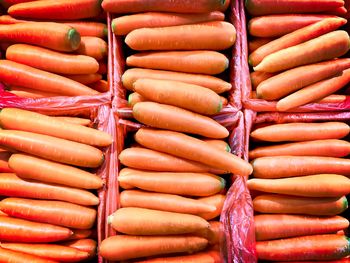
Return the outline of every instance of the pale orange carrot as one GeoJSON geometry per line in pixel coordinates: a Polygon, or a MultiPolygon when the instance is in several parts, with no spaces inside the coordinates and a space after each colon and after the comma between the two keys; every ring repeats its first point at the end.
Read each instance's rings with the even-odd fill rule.
{"type": "Polygon", "coordinates": [[[81,37],[81,42],[79,48],[75,51],[79,54],[89,56],[94,58],[98,60],[100,60],[107,56],[108,50],[108,46],[106,41],[98,37],[84,36],[85,37],[81,37]]]}
{"type": "Polygon", "coordinates": [[[226,196],[222,194],[218,194],[210,196],[197,199],[203,202],[213,206],[216,208],[215,211],[197,214],[201,217],[202,217],[207,220],[211,220],[217,217],[219,217],[222,211],[224,205],[225,199],[226,201],[226,196]]]}

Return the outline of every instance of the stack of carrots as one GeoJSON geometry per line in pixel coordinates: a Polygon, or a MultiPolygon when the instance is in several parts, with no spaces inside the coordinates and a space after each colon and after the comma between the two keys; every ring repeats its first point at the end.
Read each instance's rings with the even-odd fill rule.
{"type": "Polygon", "coordinates": [[[12,108],[5,108],[0,111],[0,146],[1,150],[0,179],[0,194],[3,198],[0,202],[0,262],[76,262],[93,258],[96,254],[96,241],[92,239],[93,229],[96,219],[96,207],[99,203],[99,198],[92,192],[102,187],[105,182],[90,170],[101,166],[104,160],[103,152],[99,148],[108,146],[113,142],[110,134],[84,126],[90,122],[85,119],[62,117],[51,117],[30,111],[12,108]]]}
{"type": "Polygon", "coordinates": [[[251,138],[255,141],[257,147],[249,152],[249,156],[254,169],[253,175],[255,178],[248,180],[248,187],[255,197],[253,203],[256,214],[255,219],[256,246],[259,259],[275,261],[303,261],[312,260],[316,261],[339,260],[350,255],[350,243],[343,230],[349,228],[349,221],[340,215],[348,208],[348,202],[346,197],[350,192],[350,160],[342,157],[350,155],[350,143],[343,139],[349,134],[350,128],[346,123],[339,122],[305,123],[293,123],[275,124],[255,129],[251,134],[251,138]]]}
{"type": "Polygon", "coordinates": [[[230,152],[230,148],[224,140],[230,134],[227,129],[211,118],[215,114],[221,111],[228,99],[218,95],[231,89],[231,84],[213,75],[221,73],[229,67],[229,60],[220,51],[234,46],[236,35],[234,25],[224,21],[223,10],[227,9],[228,1],[208,0],[192,2],[167,0],[163,1],[121,1],[103,0],[102,5],[106,11],[125,15],[114,18],[112,25],[114,34],[124,36],[127,46],[135,51],[143,51],[126,57],[126,65],[136,68],[129,69],[122,75],[122,81],[125,88],[132,92],[129,97],[135,119],[146,126],[138,130],[134,137],[136,143],[119,153],[119,160],[124,167],[118,175],[118,182],[123,191],[120,196],[120,209],[109,217],[110,224],[119,234],[106,239],[101,243],[100,252],[105,259],[116,261],[135,259],[139,262],[221,262],[220,249],[221,224],[218,220],[225,200],[225,188],[226,180],[220,176],[226,173],[233,173],[246,176],[252,172],[251,166],[230,152]]]}
{"type": "Polygon", "coordinates": [[[321,0],[309,1],[297,0],[292,2],[284,0],[269,1],[247,0],[246,9],[252,17],[248,23],[248,30],[251,37],[249,44],[249,64],[252,68],[251,79],[253,89],[252,98],[256,98],[271,101],[277,101],[276,110],[281,111],[292,110],[299,106],[314,102],[324,103],[342,102],[347,98],[343,95],[334,95],[350,82],[350,58],[340,58],[348,52],[350,46],[348,33],[340,28],[348,22],[342,16],[347,13],[343,0],[321,0]]]}
{"type": "Polygon", "coordinates": [[[94,95],[108,91],[108,85],[105,79],[107,71],[106,60],[108,49],[105,39],[107,35],[107,28],[105,23],[98,22],[100,16],[103,20],[103,13],[99,0],[62,0],[22,1],[5,0],[0,2],[7,10],[7,14],[0,16],[0,40],[6,59],[0,60],[0,81],[6,84],[10,92],[21,97],[34,98],[64,96],[94,95]]]}

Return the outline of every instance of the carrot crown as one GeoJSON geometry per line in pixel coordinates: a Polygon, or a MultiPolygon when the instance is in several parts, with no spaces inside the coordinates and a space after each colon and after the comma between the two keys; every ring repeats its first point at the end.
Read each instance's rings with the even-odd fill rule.
{"type": "Polygon", "coordinates": [[[68,31],[68,39],[72,49],[74,50],[78,49],[78,48],[80,44],[81,38],[80,33],[75,29],[73,28],[68,31]]]}

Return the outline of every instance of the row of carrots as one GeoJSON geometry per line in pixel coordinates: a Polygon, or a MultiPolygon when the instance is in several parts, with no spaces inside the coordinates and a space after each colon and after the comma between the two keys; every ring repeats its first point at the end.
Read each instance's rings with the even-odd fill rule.
{"type": "Polygon", "coordinates": [[[224,262],[220,252],[223,240],[223,227],[219,220],[225,200],[226,177],[230,173],[248,175],[253,171],[250,165],[231,153],[229,145],[224,141],[229,136],[229,131],[213,119],[213,115],[218,114],[227,103],[224,93],[232,88],[231,84],[215,76],[229,68],[229,61],[226,56],[219,52],[234,45],[236,36],[235,28],[229,23],[223,21],[225,16],[223,12],[227,7],[230,1],[202,1],[198,2],[178,1],[114,1],[104,0],[101,5],[106,11],[119,14],[112,22],[112,29],[116,36],[125,37],[124,41],[131,50],[131,54],[126,59],[126,65],[133,68],[127,69],[122,76],[123,85],[129,93],[128,101],[132,109],[133,117],[144,126],[134,133],[130,146],[120,152],[118,159],[123,166],[118,175],[118,181],[121,191],[118,202],[122,207],[109,216],[109,222],[118,234],[105,239],[100,246],[100,253],[105,259],[113,261],[134,260],[133,262],[224,262]]]}
{"type": "Polygon", "coordinates": [[[269,101],[276,101],[276,111],[287,111],[312,102],[326,103],[333,102],[342,102],[347,98],[343,95],[334,95],[350,82],[349,59],[340,57],[344,56],[349,50],[349,34],[340,28],[346,24],[347,20],[341,17],[348,12],[344,6],[344,1],[313,1],[312,5],[304,1],[296,1],[291,4],[287,1],[280,0],[277,4],[273,5],[268,1],[248,0],[246,4],[247,12],[253,16],[248,23],[248,31],[251,37],[249,44],[249,64],[252,68],[251,79],[253,91],[252,97],[269,101]]]}
{"type": "Polygon", "coordinates": [[[279,261],[301,261],[312,260],[316,261],[331,260],[340,260],[350,255],[349,242],[344,232],[349,228],[349,221],[344,217],[339,215],[344,213],[348,207],[348,202],[346,197],[350,192],[350,160],[345,158],[350,154],[350,143],[344,139],[350,133],[350,128],[346,123],[338,122],[305,123],[300,122],[293,123],[275,124],[255,128],[250,134],[254,147],[248,154],[254,169],[253,174],[254,178],[248,180],[247,184],[254,198],[253,199],[257,255],[260,260],[279,261]]]}
{"type": "Polygon", "coordinates": [[[107,61],[108,47],[105,39],[108,33],[106,23],[99,22],[100,18],[105,19],[99,0],[85,0],[73,1],[61,0],[57,1],[45,0],[43,1],[3,1],[2,5],[7,9],[7,14],[0,16],[0,34],[1,48],[7,58],[0,61],[0,81],[6,84],[10,92],[21,97],[34,98],[62,96],[96,95],[108,91],[108,85],[105,76],[107,72],[107,61]]]}
{"type": "Polygon", "coordinates": [[[85,126],[90,124],[90,120],[71,117],[51,117],[41,114],[25,110],[12,108],[5,108],[0,111],[0,144],[2,160],[0,167],[0,195],[4,197],[0,202],[0,262],[76,262],[95,258],[97,245],[93,235],[93,228],[96,222],[96,207],[100,201],[96,194],[92,192],[103,187],[104,181],[90,170],[102,165],[104,161],[104,155],[100,148],[107,147],[113,142],[110,135],[101,131],[85,126]]]}

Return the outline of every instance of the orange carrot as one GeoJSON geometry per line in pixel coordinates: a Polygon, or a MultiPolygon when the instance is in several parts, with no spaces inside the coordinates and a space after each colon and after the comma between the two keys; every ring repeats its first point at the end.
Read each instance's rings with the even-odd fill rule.
{"type": "Polygon", "coordinates": [[[345,58],[343,59],[339,59],[322,62],[299,67],[288,70],[274,76],[259,84],[257,88],[257,92],[259,97],[267,100],[273,100],[278,99],[304,87],[309,85],[339,74],[344,70],[350,67],[350,59],[345,58]]]}
{"type": "Polygon", "coordinates": [[[257,88],[260,84],[261,83],[266,80],[274,76],[276,74],[271,73],[255,71],[255,72],[250,73],[250,78],[253,90],[257,89],[257,88]]]}
{"type": "Polygon", "coordinates": [[[204,238],[189,235],[183,236],[184,235],[164,236],[140,236],[118,235],[116,236],[108,237],[107,239],[103,240],[100,246],[100,255],[107,260],[118,261],[149,256],[184,252],[188,252],[192,253],[200,251],[206,248],[208,241],[204,238]]]}
{"type": "Polygon", "coordinates": [[[236,37],[236,31],[234,26],[227,22],[215,21],[213,22],[207,22],[198,24],[174,26],[170,27],[148,28],[142,28],[134,30],[127,35],[124,42],[131,48],[135,50],[212,50],[224,50],[230,47],[235,43],[236,37]],[[181,38],[179,38],[179,32],[181,32],[181,38]],[[174,39],[177,39],[175,44],[174,39]]]}
{"type": "Polygon", "coordinates": [[[105,23],[86,21],[64,21],[63,24],[66,24],[74,28],[79,32],[82,37],[88,36],[95,37],[103,38],[107,36],[108,32],[108,31],[107,27],[105,23]]]}
{"type": "Polygon", "coordinates": [[[18,42],[36,45],[46,47],[54,50],[63,51],[72,51],[76,50],[79,46],[81,40],[79,32],[71,26],[50,22],[30,22],[26,23],[21,23],[9,25],[0,25],[0,37],[1,41],[6,42],[18,42]]]}
{"type": "Polygon", "coordinates": [[[69,237],[72,233],[68,228],[42,223],[33,222],[21,219],[1,216],[0,219],[0,241],[15,242],[35,243],[54,242],[63,240],[69,237]]]}
{"type": "Polygon", "coordinates": [[[95,95],[100,93],[88,87],[77,82],[58,75],[41,70],[25,65],[11,61],[7,60],[0,60],[0,80],[10,85],[20,86],[31,89],[40,90],[53,93],[69,96],[90,95],[95,95]]]}
{"type": "Polygon", "coordinates": [[[268,146],[259,147],[254,149],[249,152],[249,158],[250,160],[261,157],[272,156],[315,156],[338,157],[344,157],[350,154],[350,143],[346,141],[333,139],[327,140],[320,140],[300,142],[291,143],[278,145],[268,146]]]}
{"type": "Polygon", "coordinates": [[[200,262],[205,263],[217,263],[222,262],[221,254],[217,251],[205,251],[203,252],[195,253],[190,255],[174,256],[170,257],[152,258],[139,261],[136,262],[141,263],[179,263],[177,262],[186,263],[200,262]]]}
{"type": "Polygon", "coordinates": [[[81,251],[84,251],[89,253],[89,258],[93,258],[96,254],[97,245],[95,240],[91,239],[80,239],[78,240],[69,241],[62,243],[61,244],[61,245],[77,249],[81,251]]]}
{"type": "MultiPolygon", "coordinates": [[[[90,229],[74,229],[73,231],[73,235],[71,236],[67,239],[65,240],[72,240],[72,242],[78,241],[81,240],[88,238],[92,236],[92,230],[90,229]]],[[[69,241],[64,241],[67,242],[71,242],[69,241]]],[[[85,251],[84,249],[83,251],[85,251]]]]}
{"type": "Polygon", "coordinates": [[[128,99],[128,106],[129,104],[132,108],[136,103],[147,101],[149,101],[149,100],[145,98],[138,93],[136,92],[132,92],[134,93],[129,94],[128,99]]]}
{"type": "Polygon", "coordinates": [[[154,69],[158,69],[176,71],[192,73],[199,73],[213,75],[218,74],[226,70],[229,66],[229,61],[226,56],[218,52],[214,51],[166,51],[162,52],[148,52],[140,53],[129,56],[126,60],[127,65],[136,67],[154,69]]]}
{"type": "Polygon", "coordinates": [[[231,149],[229,145],[223,140],[206,139],[201,139],[204,141],[208,144],[212,146],[227,152],[231,152],[231,149]]]}
{"type": "Polygon", "coordinates": [[[107,56],[108,51],[108,47],[106,41],[98,37],[84,36],[86,37],[81,37],[81,43],[79,47],[76,51],[78,54],[85,55],[92,57],[98,60],[100,60],[107,56]]]}
{"type": "Polygon", "coordinates": [[[312,102],[316,101],[325,97],[339,90],[345,86],[350,82],[350,69],[346,69],[348,70],[344,70],[340,76],[335,76],[331,78],[315,83],[301,89],[286,97],[282,99],[277,102],[276,107],[278,111],[286,111],[293,108],[312,102]]]}
{"type": "Polygon", "coordinates": [[[175,1],[169,0],[165,0],[160,3],[159,1],[155,0],[122,0],[118,1],[108,0],[104,0],[102,4],[103,9],[108,12],[117,13],[139,13],[147,11],[160,11],[165,12],[188,13],[200,13],[209,12],[214,10],[218,10],[224,7],[226,1],[218,0],[198,0],[194,3],[182,0],[175,1]]]}
{"type": "Polygon", "coordinates": [[[268,37],[266,38],[275,37],[279,37],[320,21],[326,18],[336,17],[335,16],[315,14],[282,14],[278,15],[271,15],[256,17],[252,18],[248,23],[248,29],[249,33],[253,36],[260,37],[268,37]]]}
{"type": "Polygon", "coordinates": [[[262,179],[256,178],[248,180],[247,186],[251,190],[255,190],[270,193],[282,194],[299,196],[314,197],[337,197],[350,194],[350,179],[344,176],[335,174],[318,174],[316,175],[312,175],[296,177],[277,179],[262,179]]]}
{"type": "Polygon", "coordinates": [[[186,83],[166,80],[146,79],[138,79],[133,85],[134,90],[143,97],[151,101],[180,107],[204,115],[212,115],[218,113],[222,108],[220,96],[213,91],[204,87],[186,83]]]}
{"type": "Polygon", "coordinates": [[[328,10],[329,11],[324,12],[324,13],[332,15],[340,16],[344,17],[347,13],[347,9],[343,6],[336,8],[328,10]]]}
{"type": "MultiPolygon", "coordinates": [[[[15,24],[20,23],[31,22],[31,21],[20,19],[15,18],[9,15],[1,15],[0,18],[0,24],[15,24]]],[[[29,3],[29,0],[28,1],[29,3]]]]}
{"type": "Polygon", "coordinates": [[[346,218],[338,216],[324,217],[294,215],[280,214],[282,215],[268,214],[262,214],[258,215],[255,215],[254,220],[256,241],[285,238],[297,236],[302,236],[320,234],[326,234],[333,233],[339,230],[345,229],[349,226],[349,222],[346,218]]]}
{"type": "Polygon", "coordinates": [[[91,74],[97,72],[99,66],[97,61],[93,58],[86,56],[81,55],[65,54],[47,49],[39,47],[29,45],[25,44],[16,44],[9,47],[6,51],[6,59],[19,63],[27,65],[36,68],[47,71],[60,74],[91,74]]]}
{"type": "Polygon", "coordinates": [[[226,201],[226,196],[221,194],[217,194],[208,197],[204,197],[197,200],[199,200],[203,202],[213,206],[216,208],[215,211],[214,211],[203,213],[197,215],[207,220],[211,220],[219,216],[220,216],[221,213],[224,205],[225,199],[226,201]]]}
{"type": "Polygon", "coordinates": [[[307,236],[299,237],[277,240],[257,242],[256,246],[258,258],[264,260],[303,260],[326,260],[341,259],[341,258],[349,255],[350,251],[348,238],[346,236],[334,235],[314,235],[312,236],[307,236]]]}
{"type": "Polygon", "coordinates": [[[9,165],[16,175],[22,178],[36,180],[43,182],[60,184],[65,185],[72,187],[82,188],[87,189],[98,189],[103,186],[103,182],[101,178],[96,175],[69,165],[65,165],[58,163],[52,162],[47,160],[24,154],[13,154],[9,161],[9,165]]]}
{"type": "Polygon", "coordinates": [[[306,141],[311,140],[334,139],[339,139],[344,137],[349,134],[350,128],[346,123],[338,122],[311,123],[304,123],[300,122],[298,123],[291,123],[277,124],[271,125],[254,130],[251,134],[252,138],[260,140],[273,142],[288,141],[306,141]]]}
{"type": "Polygon", "coordinates": [[[349,36],[346,31],[338,30],[323,35],[313,39],[297,45],[277,51],[265,57],[254,69],[256,71],[261,71],[273,73],[303,65],[314,63],[339,57],[345,54],[349,49],[349,36]]]}
{"type": "Polygon", "coordinates": [[[227,129],[211,118],[174,106],[152,102],[139,102],[133,108],[133,115],[135,119],[142,123],[152,127],[200,135],[211,138],[226,138],[229,134],[227,129]]]}
{"type": "Polygon", "coordinates": [[[85,251],[81,251],[77,249],[60,245],[52,244],[35,244],[13,243],[6,243],[2,242],[0,245],[2,248],[11,250],[36,256],[47,259],[54,260],[62,262],[75,262],[84,260],[88,258],[89,254],[85,251]]]}
{"type": "Polygon", "coordinates": [[[114,229],[121,233],[132,235],[162,235],[187,234],[204,229],[209,228],[209,223],[201,217],[194,215],[179,213],[164,211],[154,210],[142,208],[129,207],[127,208],[121,208],[108,217],[108,221],[114,229]]]}
{"type": "MultiPolygon", "coordinates": [[[[84,126],[90,126],[91,124],[91,120],[89,119],[82,118],[76,117],[60,116],[55,116],[53,118],[70,123],[76,124],[84,126]]],[[[1,116],[1,111],[0,114],[1,116]]]]}
{"type": "Polygon", "coordinates": [[[20,97],[29,98],[39,98],[50,97],[61,96],[63,95],[38,90],[25,88],[17,86],[11,86],[9,92],[16,95],[20,97]]]}
{"type": "Polygon", "coordinates": [[[197,235],[205,238],[208,240],[210,245],[219,244],[224,240],[224,232],[222,223],[219,221],[209,221],[210,227],[209,229],[202,230],[195,233],[197,235]]]}
{"type": "Polygon", "coordinates": [[[96,215],[96,210],[91,208],[86,207],[66,202],[56,201],[39,200],[18,198],[5,198],[0,203],[0,209],[10,216],[24,219],[39,222],[52,224],[62,226],[78,229],[88,229],[92,227],[95,221],[96,215]]]}
{"type": "Polygon", "coordinates": [[[135,133],[135,140],[145,147],[184,158],[203,163],[217,168],[244,176],[249,175],[252,171],[252,167],[247,163],[235,155],[217,149],[207,144],[203,141],[181,133],[171,131],[142,128],[135,133]]]}
{"type": "Polygon", "coordinates": [[[28,254],[18,252],[6,249],[0,248],[0,261],[5,262],[11,262],[30,263],[58,263],[58,261],[55,261],[42,258],[28,254]]]}
{"type": "Polygon", "coordinates": [[[103,80],[99,80],[90,84],[88,84],[89,87],[102,93],[104,92],[108,92],[109,90],[109,85],[107,81],[103,80]]]}
{"type": "Polygon", "coordinates": [[[136,29],[147,27],[148,28],[173,26],[191,24],[210,21],[224,21],[225,16],[222,12],[214,11],[209,13],[189,14],[174,13],[152,12],[141,13],[129,15],[121,16],[116,18],[112,20],[112,29],[115,35],[126,35],[132,31],[136,29]]]}
{"type": "Polygon", "coordinates": [[[283,1],[279,0],[261,0],[263,1],[255,0],[247,0],[245,3],[245,7],[250,14],[255,16],[260,15],[274,14],[295,13],[316,13],[331,10],[329,9],[340,7],[344,5],[344,0],[315,0],[311,2],[303,0],[297,0],[290,2],[283,1]]]}
{"type": "MultiPolygon", "coordinates": [[[[101,80],[103,75],[96,73],[92,74],[72,75],[64,75],[64,77],[80,83],[86,85],[92,84],[96,82],[101,80]]],[[[93,90],[95,90],[94,88],[93,90]]]]}
{"type": "Polygon", "coordinates": [[[224,179],[215,175],[207,173],[188,173],[190,172],[183,173],[161,172],[149,172],[127,168],[123,168],[118,176],[118,180],[122,188],[128,189],[136,187],[137,188],[148,191],[152,191],[162,193],[174,194],[190,196],[209,196],[218,193],[225,188],[226,183],[224,179]]]}
{"type": "Polygon", "coordinates": [[[11,148],[43,158],[63,163],[85,167],[92,167],[94,168],[98,167],[103,163],[104,159],[103,153],[97,148],[87,145],[54,137],[29,132],[14,130],[0,130],[0,145],[11,148]]]}
{"type": "Polygon", "coordinates": [[[11,153],[9,152],[0,152],[0,172],[3,173],[10,173],[14,171],[8,166],[8,161],[11,155],[11,153]]]}
{"type": "Polygon", "coordinates": [[[122,77],[122,82],[125,88],[129,90],[133,90],[133,85],[136,80],[143,78],[155,79],[166,80],[178,81],[205,87],[214,91],[219,94],[229,90],[233,87],[231,84],[220,79],[212,76],[197,74],[182,73],[178,72],[167,71],[146,69],[137,68],[133,68],[125,71],[122,77]]]}
{"type": "Polygon", "coordinates": [[[73,1],[67,0],[45,0],[43,1],[35,1],[26,3],[22,3],[11,6],[8,10],[9,14],[16,17],[21,17],[39,19],[54,19],[58,20],[75,19],[89,18],[94,17],[100,14],[102,10],[101,7],[101,1],[97,0],[77,0],[73,1]]]}
{"type": "Polygon", "coordinates": [[[345,196],[339,197],[309,198],[311,197],[299,197],[283,195],[273,194],[268,194],[264,195],[261,195],[253,199],[254,210],[261,213],[279,213],[295,214],[316,215],[331,216],[339,214],[346,210],[348,208],[348,204],[347,200],[345,196]]]}
{"type": "Polygon", "coordinates": [[[125,149],[120,153],[118,157],[121,163],[132,168],[144,170],[147,170],[163,172],[200,172],[219,173],[217,174],[225,173],[224,171],[220,171],[200,163],[178,157],[160,152],[144,148],[139,148],[133,147],[125,149]]]}
{"type": "Polygon", "coordinates": [[[334,94],[330,95],[322,99],[317,101],[317,103],[341,103],[345,101],[347,97],[348,96],[344,95],[343,95],[334,94]]]}
{"type": "Polygon", "coordinates": [[[254,176],[258,178],[279,178],[288,177],[309,175],[325,173],[338,174],[349,176],[350,174],[350,160],[346,159],[330,157],[302,156],[275,156],[271,157],[263,157],[255,159],[252,163],[254,170],[254,176]]]}
{"type": "Polygon", "coordinates": [[[73,203],[87,206],[94,205],[98,205],[99,201],[98,197],[88,191],[84,190],[57,185],[51,184],[47,184],[35,181],[28,181],[21,179],[14,174],[2,173],[0,177],[0,194],[4,196],[18,197],[27,198],[39,199],[56,200],[65,201],[73,203]]]}
{"type": "Polygon", "coordinates": [[[177,195],[167,194],[161,193],[149,192],[137,190],[124,190],[120,195],[120,203],[121,207],[135,207],[159,210],[180,213],[192,214],[196,214],[206,212],[211,212],[216,209],[213,206],[197,200],[177,195]],[[144,201],[147,200],[147,202],[144,201]]]}
{"type": "Polygon", "coordinates": [[[272,41],[274,39],[272,38],[266,38],[259,37],[251,39],[248,43],[248,52],[249,54],[253,52],[260,47],[272,41]]]}
{"type": "Polygon", "coordinates": [[[346,24],[347,20],[342,18],[326,18],[318,22],[292,32],[268,43],[254,51],[249,57],[249,64],[253,66],[257,66],[265,57],[278,51],[283,49],[297,45],[335,30],[340,27],[346,24]]]}

